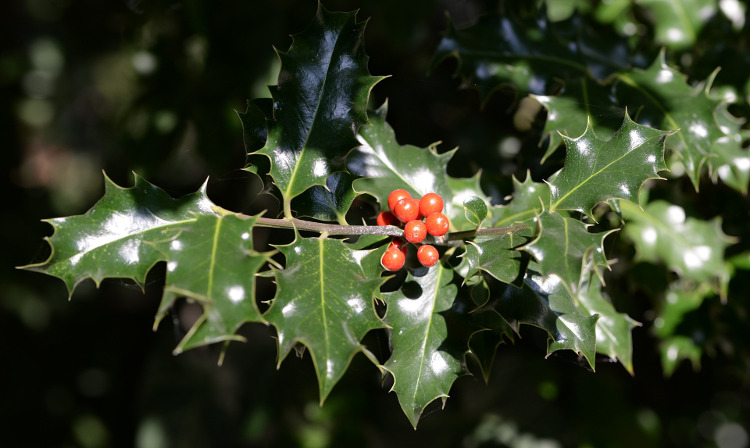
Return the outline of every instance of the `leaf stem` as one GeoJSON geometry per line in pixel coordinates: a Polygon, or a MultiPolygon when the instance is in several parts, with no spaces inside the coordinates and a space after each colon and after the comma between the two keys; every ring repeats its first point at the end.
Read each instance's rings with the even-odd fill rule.
{"type": "MultiPolygon", "coordinates": [[[[304,220],[296,218],[285,218],[279,219],[263,217],[259,217],[255,223],[256,226],[276,228],[283,228],[317,232],[322,234],[333,235],[379,235],[394,236],[398,237],[403,236],[403,229],[392,225],[386,226],[367,226],[330,224],[304,220]]],[[[515,226],[495,228],[483,228],[474,230],[448,233],[442,237],[434,238],[436,244],[480,236],[498,236],[508,234],[526,227],[522,225],[515,225],[515,226]]]]}

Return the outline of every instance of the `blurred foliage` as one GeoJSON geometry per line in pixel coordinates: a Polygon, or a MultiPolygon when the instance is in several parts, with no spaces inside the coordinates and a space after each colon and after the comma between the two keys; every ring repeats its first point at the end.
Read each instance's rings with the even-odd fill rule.
{"type": "MultiPolygon", "coordinates": [[[[311,360],[287,360],[278,371],[272,368],[277,353],[268,328],[247,325],[240,331],[250,340],[267,342],[231,345],[222,368],[215,365],[219,348],[200,348],[174,358],[168,354],[201,312],[184,302],[155,333],[148,332],[158,305],[164,269],[157,269],[147,277],[145,292],[108,280],[98,290],[86,282],[67,303],[60,282],[11,267],[47,258],[47,245],[37,237],[52,230],[39,219],[84,212],[103,191],[102,169],[119,185],[129,184],[132,169],[175,195],[195,190],[209,174],[208,191],[215,203],[250,214],[276,205],[255,195],[263,186],[240,169],[244,159],[241,127],[234,110],[244,110],[247,99],[265,95],[278,67],[272,48],[286,49],[290,34],[305,27],[316,8],[315,1],[160,1],[26,0],[7,3],[0,20],[0,128],[5,150],[1,152],[5,198],[0,305],[0,331],[5,342],[1,446],[122,447],[387,446],[643,446],[747,447],[750,416],[750,326],[746,245],[734,245],[726,256],[737,255],[724,301],[716,292],[696,288],[693,309],[669,307],[670,283],[674,274],[656,260],[634,260],[634,248],[625,237],[607,241],[608,258],[620,258],[605,279],[616,308],[644,324],[634,331],[633,377],[617,364],[600,364],[595,375],[580,367],[585,362],[567,353],[540,359],[546,343],[543,333],[528,327],[514,347],[501,346],[491,371],[492,383],[485,385],[480,374],[458,380],[443,412],[425,411],[417,432],[402,418],[394,394],[385,394],[377,372],[364,357],[355,357],[352,367],[321,409],[311,360]],[[670,352],[656,343],[664,313],[680,316],[680,324],[667,330],[676,342],[699,348],[700,366],[680,363],[665,378],[660,358],[670,352]]],[[[512,6],[477,0],[334,0],[324,2],[329,10],[360,10],[360,18],[371,17],[366,33],[371,74],[392,76],[373,89],[373,105],[389,98],[388,119],[401,143],[425,146],[441,139],[440,151],[461,147],[448,165],[452,176],[470,176],[483,167],[483,185],[497,204],[514,189],[511,177],[543,179],[560,167],[559,158],[540,164],[546,148],[539,145],[544,129],[535,112],[528,114],[513,92],[502,88],[481,100],[476,90],[460,89],[450,60],[427,71],[446,25],[445,10],[456,30],[465,29],[487,13],[512,6]]],[[[750,94],[747,6],[736,0],[670,2],[708,4],[691,45],[670,42],[657,1],[612,0],[598,1],[544,1],[550,21],[563,21],[577,14],[618,31],[630,46],[652,57],[642,60],[644,69],[665,45],[669,64],[678,65],[691,84],[704,80],[720,65],[713,86],[740,100],[729,111],[746,119],[750,94]]],[[[724,233],[750,242],[749,198],[735,189],[702,179],[699,192],[673,169],[672,179],[651,189],[651,201],[680,197],[687,216],[710,220],[720,216],[724,233]]],[[[274,295],[272,286],[266,283],[258,294],[274,295]]],[[[386,341],[373,333],[371,347],[386,341]]],[[[617,221],[610,212],[598,222],[617,221]]]]}

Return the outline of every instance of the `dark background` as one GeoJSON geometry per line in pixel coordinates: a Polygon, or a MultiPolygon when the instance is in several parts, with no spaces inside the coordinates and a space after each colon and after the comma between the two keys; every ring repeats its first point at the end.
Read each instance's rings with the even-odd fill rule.
{"type": "MultiPolygon", "coordinates": [[[[570,353],[545,358],[545,339],[541,331],[526,327],[517,343],[500,347],[489,386],[477,375],[458,379],[443,410],[434,402],[423,415],[418,431],[413,430],[373,364],[359,356],[321,409],[311,359],[289,357],[277,371],[273,329],[249,324],[240,331],[250,342],[231,344],[223,367],[217,367],[218,349],[210,346],[173,357],[172,351],[197,311],[184,303],[153,332],[164,266],[153,269],[145,291],[122,280],[106,280],[97,290],[90,281],[80,285],[69,302],[62,281],[13,267],[44,260],[50,251],[43,238],[52,228],[41,219],[83,213],[103,194],[103,171],[119,185],[132,185],[132,170],[176,196],[196,190],[208,175],[208,196],[226,208],[249,213],[260,211],[259,183],[245,171],[241,127],[234,110],[243,110],[248,99],[268,94],[263,85],[274,82],[275,47],[283,51],[314,16],[315,1],[24,0],[5,3],[0,19],[0,127],[3,169],[2,270],[0,278],[0,446],[76,447],[433,446],[565,446],[596,447],[717,446],[725,448],[747,447],[749,419],[747,293],[732,293],[727,306],[711,300],[688,318],[687,326],[705,331],[706,353],[698,370],[684,362],[670,379],[664,377],[650,323],[653,304],[645,292],[631,288],[626,310],[644,325],[634,331],[634,377],[618,364],[600,360],[594,374],[570,353]]],[[[494,5],[469,0],[325,1],[328,10],[360,10],[359,19],[371,18],[365,33],[372,75],[392,75],[372,90],[373,107],[389,98],[389,120],[402,144],[426,145],[441,140],[440,149],[462,148],[449,166],[452,176],[469,176],[482,166],[488,193],[498,200],[511,191],[510,175],[538,166],[540,125],[521,133],[511,125],[516,99],[511,89],[501,89],[482,107],[477,91],[460,89],[453,60],[428,70],[449,11],[457,28],[467,26],[494,5]]],[[[747,199],[707,184],[700,194],[736,202],[747,210],[747,199]]],[[[736,275],[731,291],[748,291],[747,275],[736,275]]],[[[552,164],[532,172],[538,180],[557,168],[552,164]]],[[[713,203],[706,214],[723,210],[713,203]]]]}

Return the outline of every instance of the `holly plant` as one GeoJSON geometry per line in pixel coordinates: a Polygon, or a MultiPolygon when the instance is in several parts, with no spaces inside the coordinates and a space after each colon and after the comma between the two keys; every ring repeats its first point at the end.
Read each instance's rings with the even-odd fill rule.
{"type": "Polygon", "coordinates": [[[85,279],[125,278],[143,285],[150,270],[160,262],[166,265],[165,284],[155,326],[182,297],[200,305],[203,313],[176,347],[175,354],[202,345],[245,340],[237,332],[244,324],[273,326],[281,364],[291,351],[308,353],[315,369],[322,404],[359,353],[367,357],[390,383],[406,416],[415,428],[427,404],[448,398],[453,383],[473,366],[487,379],[499,344],[514,340],[525,324],[547,333],[546,355],[562,350],[575,352],[584,366],[595,371],[597,358],[616,360],[629,372],[634,373],[631,331],[640,324],[615,308],[604,288],[614,262],[608,255],[608,241],[623,228],[619,239],[632,242],[637,259],[666,264],[676,275],[667,292],[659,330],[669,371],[681,358],[695,359],[697,345],[674,333],[675,322],[707,296],[724,296],[734,268],[724,260],[724,250],[736,241],[723,234],[719,221],[707,222],[687,216],[684,208],[661,199],[649,200],[647,187],[668,174],[665,149],[697,189],[703,173],[745,193],[750,169],[738,122],[727,110],[725,97],[712,94],[712,78],[694,86],[665,59],[666,48],[645,66],[620,34],[597,36],[576,17],[552,24],[541,11],[535,18],[490,14],[468,29],[449,28],[435,52],[434,65],[454,59],[458,76],[485,96],[501,86],[510,86],[521,101],[533,101],[541,110],[546,159],[560,158],[563,167],[545,179],[512,178],[513,194],[504,201],[493,200],[482,187],[481,172],[470,178],[451,177],[446,167],[456,152],[400,144],[387,119],[388,103],[370,109],[370,90],[386,77],[370,75],[364,44],[365,25],[352,13],[330,12],[320,5],[315,18],[285,52],[277,52],[281,65],[276,85],[270,86],[271,100],[251,100],[239,115],[248,156],[246,169],[259,177],[281,206],[278,214],[248,215],[218,207],[208,196],[205,184],[195,192],[176,199],[136,174],[133,186],[121,187],[105,177],[105,195],[86,214],[52,219],[51,254],[44,262],[23,267],[63,279],[70,296],[85,279]],[[258,242],[258,230],[292,233],[291,243],[270,247],[258,242]],[[372,331],[388,337],[388,354],[375,353],[363,340],[372,331]],[[269,303],[256,296],[260,279],[272,279],[276,294],[269,303]],[[365,217],[355,214],[354,202],[371,207],[365,217]]]}

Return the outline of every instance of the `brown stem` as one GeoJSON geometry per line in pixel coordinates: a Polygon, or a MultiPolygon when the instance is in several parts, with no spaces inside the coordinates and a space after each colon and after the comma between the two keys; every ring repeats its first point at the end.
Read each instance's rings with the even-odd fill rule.
{"type": "MultiPolygon", "coordinates": [[[[259,217],[254,225],[264,227],[294,229],[324,233],[331,235],[374,235],[403,236],[403,230],[395,226],[362,226],[329,224],[292,218],[293,219],[278,219],[263,217],[259,217]]],[[[433,238],[433,241],[438,244],[442,243],[445,244],[449,241],[455,241],[480,236],[499,236],[514,232],[526,226],[521,225],[497,228],[484,228],[467,231],[449,233],[441,237],[433,238]]]]}

